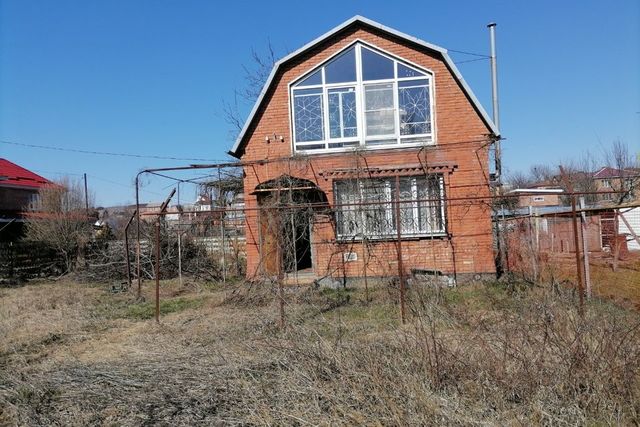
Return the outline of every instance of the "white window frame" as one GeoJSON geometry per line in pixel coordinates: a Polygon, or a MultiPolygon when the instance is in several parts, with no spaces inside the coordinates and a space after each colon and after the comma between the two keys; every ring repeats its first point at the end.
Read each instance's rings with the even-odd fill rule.
{"type": "Polygon", "coordinates": [[[380,149],[417,147],[427,145],[436,145],[436,140],[435,75],[433,71],[406,60],[361,40],[357,39],[332,56],[288,84],[290,119],[290,129],[292,149],[294,153],[315,154],[350,151],[357,149],[375,150],[380,149]],[[406,135],[401,135],[399,111],[398,81],[428,80],[429,106],[431,132],[422,134],[406,135]],[[394,134],[383,136],[366,136],[364,102],[364,89],[366,85],[391,83],[393,87],[395,130],[394,134]],[[322,89],[323,95],[323,127],[324,139],[317,141],[296,142],[294,96],[294,89],[314,89],[322,89]],[[356,98],[356,107],[357,137],[337,138],[330,138],[328,95],[329,89],[343,88],[354,87],[356,98]],[[298,88],[294,86],[320,69],[323,83],[325,80],[325,66],[334,59],[354,46],[355,49],[356,81],[303,86],[298,88]],[[394,61],[394,78],[390,79],[372,80],[362,81],[361,51],[363,47],[394,61]],[[421,76],[398,78],[398,64],[402,64],[425,74],[421,76]],[[367,145],[366,141],[386,140],[390,140],[388,144],[367,145]],[[339,143],[356,143],[350,146],[332,148],[328,145],[339,143]],[[322,149],[304,149],[305,146],[315,146],[324,145],[322,149]],[[417,142],[402,142],[402,140],[425,139],[417,142]]]}

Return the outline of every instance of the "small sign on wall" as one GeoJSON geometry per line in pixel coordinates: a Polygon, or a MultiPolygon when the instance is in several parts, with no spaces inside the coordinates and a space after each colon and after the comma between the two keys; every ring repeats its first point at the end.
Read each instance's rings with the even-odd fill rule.
{"type": "Polygon", "coordinates": [[[351,262],[359,260],[356,252],[346,252],[344,253],[343,254],[343,261],[346,262],[351,262]]]}

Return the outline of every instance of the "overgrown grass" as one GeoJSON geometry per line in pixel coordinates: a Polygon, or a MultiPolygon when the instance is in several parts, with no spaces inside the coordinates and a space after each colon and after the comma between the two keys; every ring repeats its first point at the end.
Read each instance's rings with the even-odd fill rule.
{"type": "MultiPolygon", "coordinates": [[[[275,287],[254,285],[232,290],[225,287],[163,285],[161,326],[155,325],[153,300],[136,304],[132,295],[114,295],[72,284],[8,290],[0,309],[0,330],[4,351],[0,355],[0,424],[41,425],[152,425],[200,425],[223,424],[301,425],[471,425],[637,425],[640,421],[640,318],[637,313],[595,300],[586,304],[583,316],[578,315],[576,295],[569,290],[539,287],[510,282],[439,289],[412,288],[407,295],[407,324],[400,323],[396,288],[372,288],[367,302],[362,289],[337,290],[287,289],[285,295],[286,329],[278,328],[280,298],[275,287]]],[[[149,299],[150,287],[143,289],[149,299]]]]}
{"type": "MultiPolygon", "coordinates": [[[[202,306],[204,299],[202,298],[176,298],[168,300],[161,300],[159,309],[160,315],[165,315],[190,309],[196,309],[202,306]]],[[[155,303],[151,302],[144,302],[146,303],[131,304],[126,306],[123,315],[127,318],[139,320],[146,320],[155,317],[155,303]]]]}

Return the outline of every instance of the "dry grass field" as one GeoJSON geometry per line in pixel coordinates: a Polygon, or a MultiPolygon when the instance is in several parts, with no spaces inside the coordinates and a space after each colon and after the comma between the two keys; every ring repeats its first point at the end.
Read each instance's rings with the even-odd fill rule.
{"type": "Polygon", "coordinates": [[[612,424],[631,425],[640,423],[640,315],[596,299],[587,304],[583,318],[575,310],[575,295],[564,289],[528,288],[522,285],[486,284],[447,290],[413,290],[409,296],[409,322],[400,325],[394,290],[386,287],[371,291],[371,301],[365,301],[363,291],[286,289],[287,327],[282,331],[278,326],[278,302],[270,285],[263,286],[162,283],[162,323],[154,323],[150,284],[145,284],[146,302],[136,302],[133,293],[111,294],[106,285],[76,283],[70,280],[0,289],[0,425],[218,425],[222,424],[291,425],[528,425],[535,424],[590,425],[612,424]]]}

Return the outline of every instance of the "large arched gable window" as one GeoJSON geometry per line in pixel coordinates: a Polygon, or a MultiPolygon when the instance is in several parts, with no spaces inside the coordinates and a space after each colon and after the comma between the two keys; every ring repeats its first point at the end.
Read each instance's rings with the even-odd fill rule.
{"type": "Polygon", "coordinates": [[[431,74],[358,41],[321,66],[305,75],[291,86],[291,101],[294,147],[296,151],[336,150],[360,147],[386,147],[429,144],[433,142],[433,79],[431,74]]]}

